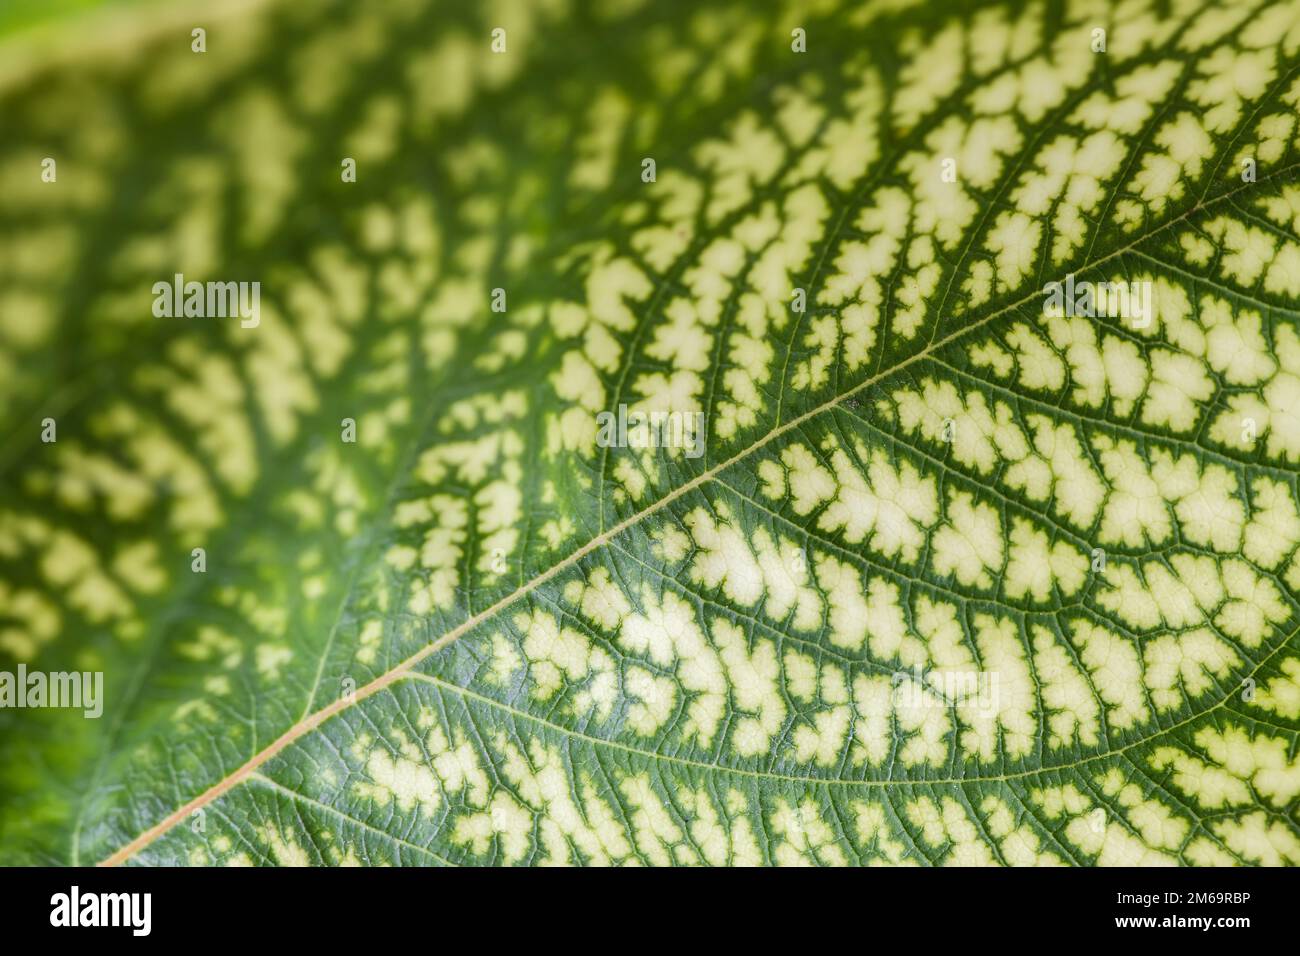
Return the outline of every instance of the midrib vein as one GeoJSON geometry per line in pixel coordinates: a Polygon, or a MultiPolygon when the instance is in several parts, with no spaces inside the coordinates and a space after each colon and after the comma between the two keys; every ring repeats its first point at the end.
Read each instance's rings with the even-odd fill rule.
{"type": "MultiPolygon", "coordinates": [[[[300,720],[237,769],[114,852],[98,865],[111,867],[124,862],[159,838],[182,820],[250,778],[257,769],[293,743],[340,712],[381,691],[407,675],[416,665],[570,568],[615,537],[678,500],[777,439],[886,378],[891,377],[1041,296],[1041,290],[1033,289],[1020,298],[931,343],[910,356],[777,427],[731,457],[707,470],[592,539],[569,555],[366,684],[348,698],[341,698],[300,720]]],[[[1247,189],[1256,188],[1300,167],[1298,163],[1261,176],[1256,183],[1242,184],[1207,201],[1201,202],[1101,257],[1075,266],[1073,272],[1093,269],[1132,250],[1191,217],[1247,189]]]]}

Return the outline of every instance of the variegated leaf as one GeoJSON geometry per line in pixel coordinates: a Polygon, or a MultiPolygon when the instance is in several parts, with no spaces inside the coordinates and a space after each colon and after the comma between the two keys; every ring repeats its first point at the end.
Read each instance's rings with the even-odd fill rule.
{"type": "Polygon", "coordinates": [[[509,0],[351,4],[288,0],[203,9],[130,5],[12,35],[0,57],[0,662],[8,672],[103,672],[102,717],[53,708],[0,709],[0,861],[159,864],[1037,864],[1300,864],[1300,318],[1300,6],[1293,2],[785,3],[509,0]],[[192,282],[259,282],[257,314],[158,316],[157,298],[177,274],[192,282]],[[645,448],[647,414],[671,426],[666,443],[645,448]]]}

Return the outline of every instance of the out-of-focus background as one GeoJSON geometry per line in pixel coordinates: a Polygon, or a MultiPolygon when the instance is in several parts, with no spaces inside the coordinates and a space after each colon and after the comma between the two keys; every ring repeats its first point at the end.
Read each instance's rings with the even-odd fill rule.
{"type": "Polygon", "coordinates": [[[0,33],[7,34],[45,22],[99,8],[137,3],[142,0],[9,0],[0,6],[0,33]]]}

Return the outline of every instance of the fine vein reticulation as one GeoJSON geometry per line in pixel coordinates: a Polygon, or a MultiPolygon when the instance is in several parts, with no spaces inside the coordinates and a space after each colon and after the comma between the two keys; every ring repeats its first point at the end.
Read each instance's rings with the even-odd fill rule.
{"type": "Polygon", "coordinates": [[[1292,864],[1300,862],[1300,150],[1300,7],[1137,2],[1109,12],[1089,3],[800,5],[491,2],[471,11],[412,0],[367,10],[313,2],[246,4],[206,23],[179,13],[145,32],[130,13],[72,60],[30,50],[0,82],[9,135],[0,146],[0,426],[0,663],[105,673],[105,716],[0,709],[0,861],[165,864],[1292,864]],[[154,314],[149,289],[174,277],[261,284],[260,320],[154,314]],[[610,445],[599,416],[628,412],[704,416],[702,448],[610,445]],[[1126,292],[1122,309],[1045,295],[1052,285],[1126,292]]]}

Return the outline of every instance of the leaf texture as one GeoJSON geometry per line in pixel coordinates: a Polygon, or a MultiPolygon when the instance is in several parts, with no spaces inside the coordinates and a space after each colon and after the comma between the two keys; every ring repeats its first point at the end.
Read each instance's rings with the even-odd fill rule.
{"type": "Polygon", "coordinates": [[[0,663],[105,673],[103,718],[58,710],[0,709],[0,861],[168,864],[1292,864],[1300,862],[1300,359],[1299,4],[1285,3],[786,4],[527,1],[338,3],[241,3],[222,15],[115,13],[110,43],[88,35],[71,55],[33,54],[0,88],[0,423],[0,663]],[[262,283],[260,321],[154,317],[150,287],[173,276],[262,283]],[[599,415],[627,410],[705,416],[701,446],[607,447],[599,415]],[[1044,287],[1149,289],[1149,312],[1136,316],[1050,306],[1044,287]],[[191,27],[207,29],[207,52],[191,51],[191,27]]]}

